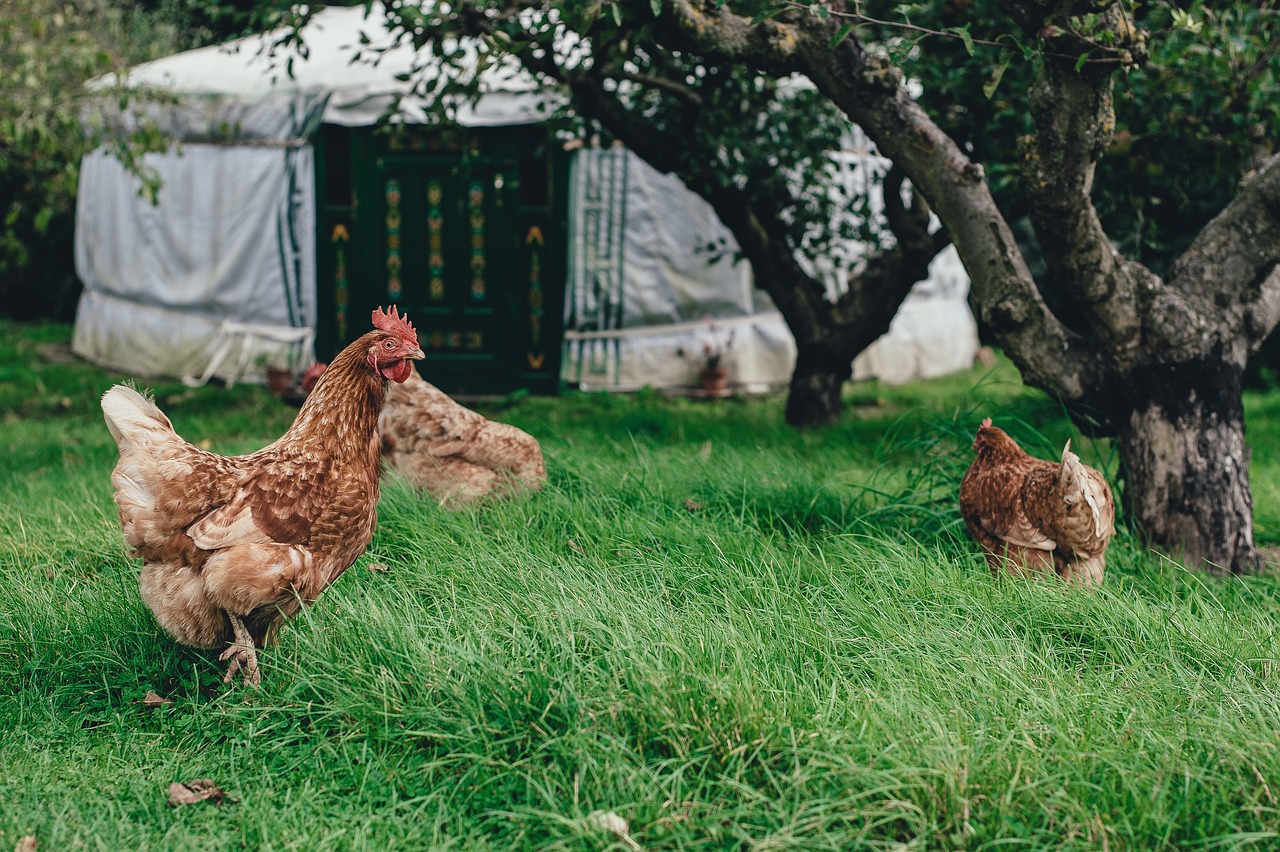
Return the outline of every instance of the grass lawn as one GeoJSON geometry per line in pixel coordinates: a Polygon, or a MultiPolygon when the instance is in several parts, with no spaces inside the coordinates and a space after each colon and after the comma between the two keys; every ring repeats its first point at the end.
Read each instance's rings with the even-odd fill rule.
{"type": "MultiPolygon", "coordinates": [[[[989,414],[1036,454],[1057,455],[1065,438],[1114,478],[1116,462],[1107,445],[1080,439],[1052,400],[1021,386],[1008,364],[904,388],[852,386],[843,424],[800,434],[781,425],[781,398],[700,403],[645,394],[526,398],[485,412],[538,436],[547,458],[549,486],[530,500],[447,513],[395,480],[386,481],[370,551],[263,655],[262,689],[222,688],[216,655],[180,647],[161,632],[137,595],[137,563],[125,555],[108,479],[116,455],[97,402],[114,377],[63,356],[69,328],[0,323],[0,766],[0,849],[34,834],[42,849],[987,849],[1124,849],[1275,848],[1280,838],[1280,716],[1276,577],[1220,578],[1180,568],[1122,530],[1109,551],[1106,584],[1095,594],[1050,583],[994,582],[960,522],[954,498],[977,421],[989,414]],[[224,803],[168,807],[169,783],[209,777],[229,793],[224,803]],[[155,709],[141,703],[149,689],[171,701],[155,709]]],[[[162,382],[156,397],[184,437],[222,453],[250,452],[279,436],[295,413],[255,387],[189,389],[162,382]]],[[[1280,545],[1280,394],[1247,398],[1259,543],[1280,545]]]]}

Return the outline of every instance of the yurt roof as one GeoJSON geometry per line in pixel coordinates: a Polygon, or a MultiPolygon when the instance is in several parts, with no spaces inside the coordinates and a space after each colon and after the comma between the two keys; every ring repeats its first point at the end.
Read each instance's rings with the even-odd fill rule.
{"type": "MultiPolygon", "coordinates": [[[[282,29],[171,55],[133,67],[123,81],[128,87],[159,89],[187,101],[208,98],[241,103],[314,104],[324,103],[321,121],[348,126],[364,126],[376,123],[398,96],[402,98],[396,120],[413,123],[422,121],[427,113],[421,100],[412,96],[406,76],[430,81],[440,74],[440,66],[431,64],[429,50],[416,50],[402,33],[392,33],[383,5],[377,2],[368,7],[326,7],[313,14],[299,33],[302,46],[280,44],[287,31],[282,29]]],[[[480,75],[482,96],[477,103],[456,103],[455,121],[466,126],[494,126],[538,123],[561,101],[513,60],[493,64],[480,75]]],[[[472,71],[479,60],[479,52],[463,40],[464,55],[472,71]]],[[[103,89],[116,85],[116,79],[109,75],[92,84],[103,89]]]]}

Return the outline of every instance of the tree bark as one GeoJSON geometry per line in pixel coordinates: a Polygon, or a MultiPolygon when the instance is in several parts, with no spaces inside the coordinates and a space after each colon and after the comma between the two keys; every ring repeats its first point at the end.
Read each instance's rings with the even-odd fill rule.
{"type": "Polygon", "coordinates": [[[838,422],[842,412],[842,390],[844,384],[852,375],[852,358],[847,351],[841,352],[821,343],[808,342],[798,345],[797,360],[790,384],[785,410],[786,423],[795,427],[811,427],[838,422]]]}
{"type": "Polygon", "coordinates": [[[1124,503],[1144,537],[1187,566],[1239,573],[1257,570],[1260,558],[1254,546],[1248,453],[1241,402],[1241,369],[1212,358],[1195,363],[1163,366],[1137,371],[1128,389],[1131,396],[1127,419],[1116,435],[1125,477],[1124,503]]]}

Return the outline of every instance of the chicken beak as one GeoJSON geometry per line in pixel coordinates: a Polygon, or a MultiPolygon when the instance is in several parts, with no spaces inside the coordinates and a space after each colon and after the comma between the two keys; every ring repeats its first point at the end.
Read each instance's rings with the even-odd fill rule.
{"type": "Polygon", "coordinates": [[[425,355],[421,348],[416,348],[411,352],[410,352],[405,355],[406,359],[415,360],[421,360],[425,358],[425,355]]]}

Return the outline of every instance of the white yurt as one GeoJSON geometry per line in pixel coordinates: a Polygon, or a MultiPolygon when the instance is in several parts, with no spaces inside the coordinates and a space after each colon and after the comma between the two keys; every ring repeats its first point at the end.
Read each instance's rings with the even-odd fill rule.
{"type": "MultiPolygon", "coordinates": [[[[452,105],[459,131],[441,126],[404,80],[423,59],[391,33],[381,6],[322,9],[302,29],[303,50],[273,33],[173,55],[132,69],[124,84],[150,92],[126,113],[104,103],[104,121],[154,123],[177,140],[172,150],[143,161],[161,183],[156,202],[106,148],[86,157],[81,167],[75,258],[83,286],[72,344],[77,354],[140,377],[181,376],[191,381],[258,379],[269,362],[299,367],[333,352],[368,328],[368,309],[394,302],[411,315],[425,346],[424,375],[455,393],[549,392],[565,385],[587,389],[684,388],[694,385],[703,343],[733,337],[725,359],[738,388],[761,389],[786,385],[796,356],[790,333],[744,265],[731,262],[733,239],[703,200],[624,149],[575,144],[546,131],[546,120],[563,101],[513,66],[498,64],[482,73],[483,97],[452,105]],[[704,247],[726,245],[725,258],[712,263],[704,247]]],[[[978,344],[963,269],[949,248],[904,304],[889,333],[855,362],[855,375],[899,382],[970,366],[978,344]]],[[[850,150],[850,174],[875,175],[881,161],[864,150],[850,150]]],[[[857,256],[822,271],[834,293],[857,256]]]]}

